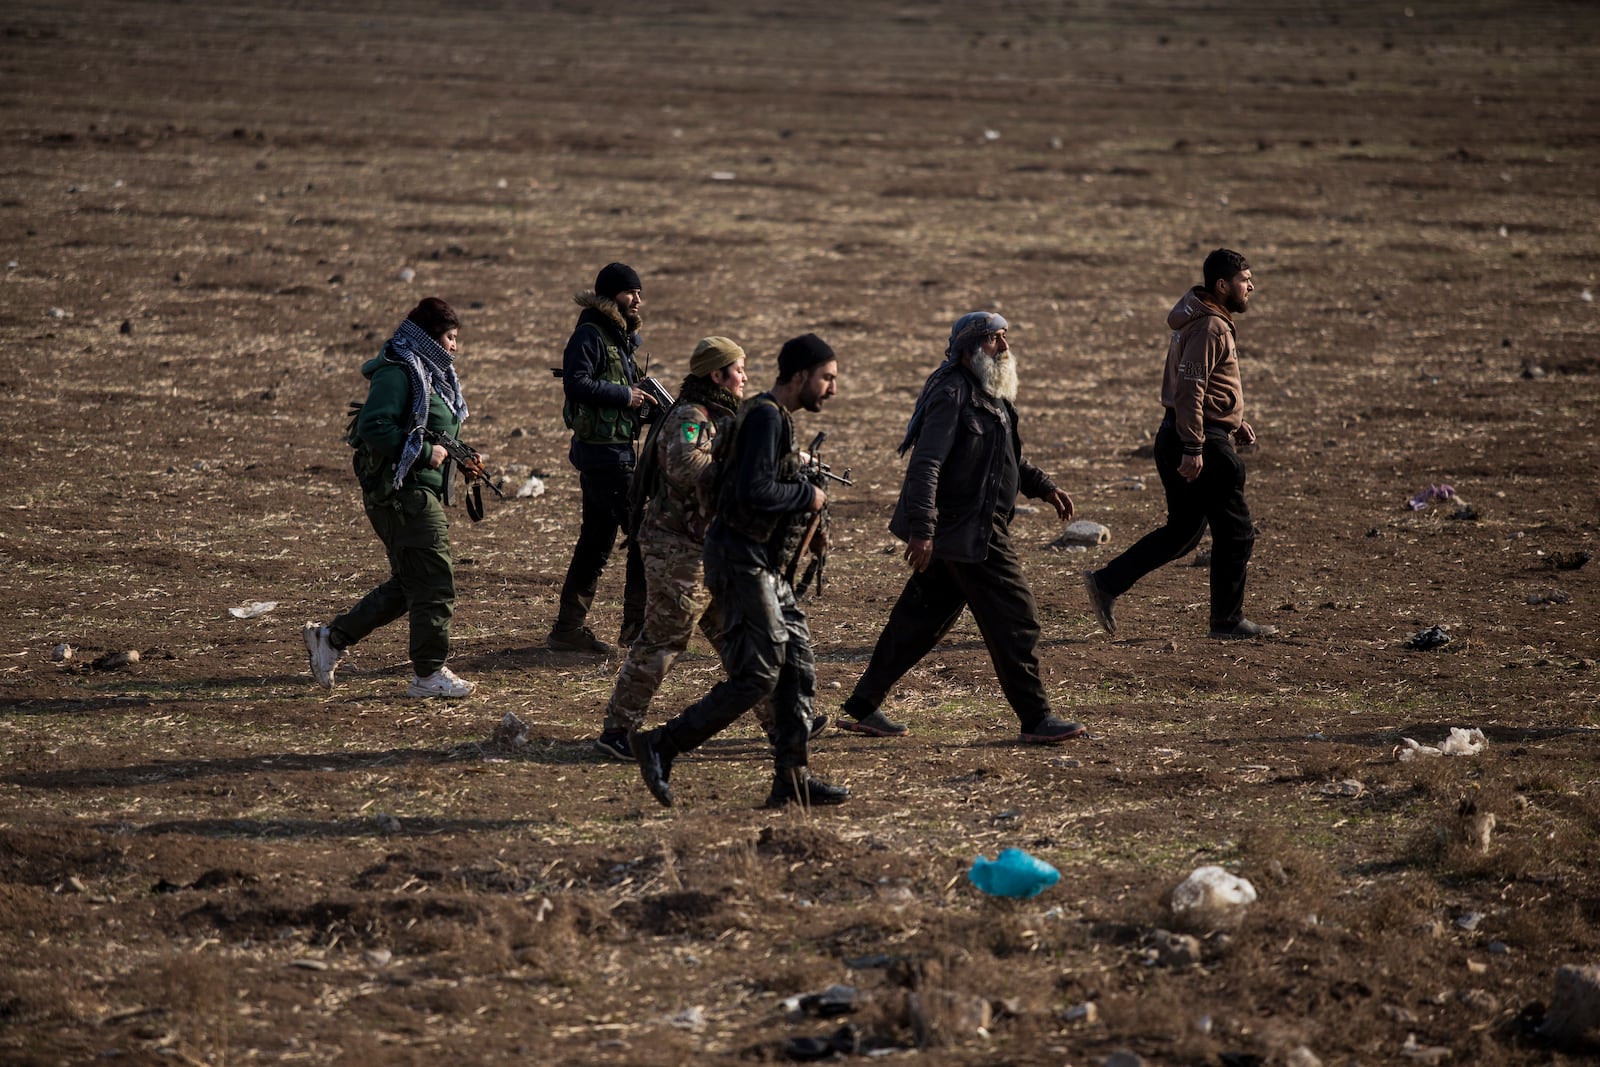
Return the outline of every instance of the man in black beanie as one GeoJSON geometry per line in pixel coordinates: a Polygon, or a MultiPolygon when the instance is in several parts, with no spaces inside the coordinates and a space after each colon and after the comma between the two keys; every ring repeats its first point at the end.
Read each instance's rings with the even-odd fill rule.
{"type": "Polygon", "coordinates": [[[706,696],[660,728],[631,734],[630,743],[648,789],[664,807],[674,803],[669,780],[675,757],[698,747],[769,695],[773,701],[775,777],[766,805],[835,805],[846,800],[850,791],[809,776],[807,745],[815,693],[815,665],[806,618],[783,574],[786,559],[795,549],[810,515],[823,509],[827,495],[802,478],[800,457],[790,413],[802,409],[815,412],[836,392],[837,363],[833,349],[812,333],[786,341],[779,354],[777,381],[772,390],[744,402],[725,437],[730,447],[721,455],[713,491],[717,515],[708,532],[704,556],[706,585],[722,610],[724,630],[719,653],[727,675],[706,696]]]}
{"type": "MultiPolygon", "coordinates": [[[[547,642],[550,649],[608,655],[613,647],[597,637],[586,621],[601,575],[612,553],[618,531],[626,527],[635,454],[634,448],[647,395],[634,384],[640,376],[634,357],[640,343],[642,295],[640,276],[626,264],[611,262],[599,272],[592,292],[580,292],[574,299],[583,310],[563,354],[564,420],[573,433],[568,459],[579,472],[582,497],[581,525],[559,598],[558,614],[547,642]]],[[[628,539],[620,643],[626,648],[643,626],[647,583],[637,543],[628,539]]]]}

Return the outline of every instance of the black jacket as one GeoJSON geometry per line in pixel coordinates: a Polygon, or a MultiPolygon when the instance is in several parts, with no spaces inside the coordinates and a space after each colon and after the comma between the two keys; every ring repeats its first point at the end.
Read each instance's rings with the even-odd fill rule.
{"type": "Polygon", "coordinates": [[[986,556],[997,510],[1007,522],[1014,514],[1015,498],[1001,500],[1001,483],[1007,448],[1016,463],[1018,488],[1025,497],[1045,498],[1056,490],[1052,480],[1023,457],[1016,410],[1012,403],[986,395],[968,370],[955,362],[946,362],[929,377],[917,402],[920,415],[902,488],[889,528],[900,540],[932,539],[934,557],[959,562],[979,562],[986,556]]]}

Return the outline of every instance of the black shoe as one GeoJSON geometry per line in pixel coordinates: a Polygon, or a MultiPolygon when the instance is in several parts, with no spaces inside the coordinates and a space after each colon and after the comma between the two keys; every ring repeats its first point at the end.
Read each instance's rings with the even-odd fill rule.
{"type": "Polygon", "coordinates": [[[1113,611],[1116,598],[1108,595],[1101,591],[1098,585],[1095,571],[1087,570],[1083,572],[1083,581],[1092,611],[1098,623],[1108,635],[1113,635],[1117,632],[1113,611]]]}
{"type": "Polygon", "coordinates": [[[626,649],[631,648],[643,630],[643,622],[639,623],[624,623],[619,632],[619,648],[626,649]]]}
{"type": "Polygon", "coordinates": [[[551,650],[576,652],[601,655],[609,655],[614,651],[614,647],[599,639],[589,627],[582,626],[568,629],[553,629],[547,639],[547,645],[551,650]]]}
{"type": "Polygon", "coordinates": [[[805,767],[778,771],[765,806],[769,808],[779,808],[791,803],[799,803],[805,806],[836,805],[842,804],[851,794],[848,788],[829,784],[811,776],[805,767]]]}
{"type": "Polygon", "coordinates": [[[875,710],[867,716],[857,719],[848,718],[842,714],[837,721],[837,729],[870,737],[902,737],[910,732],[906,725],[892,721],[880,710],[875,710]]]}
{"type": "Polygon", "coordinates": [[[676,753],[668,748],[663,728],[629,734],[629,741],[632,755],[638,762],[644,782],[651,793],[663,807],[672,807],[673,800],[669,782],[672,762],[676,753]]]}
{"type": "Polygon", "coordinates": [[[1037,744],[1057,744],[1080,737],[1087,733],[1087,729],[1080,723],[1062,720],[1051,715],[1032,726],[1023,728],[1020,735],[1022,741],[1037,744]]]}
{"type": "Polygon", "coordinates": [[[1238,640],[1272,636],[1279,632],[1278,627],[1268,624],[1258,624],[1246,619],[1242,619],[1231,627],[1211,629],[1208,635],[1211,639],[1226,640],[1238,640]]]}
{"type": "Polygon", "coordinates": [[[605,755],[621,761],[632,762],[635,758],[629,743],[627,729],[606,729],[592,743],[595,749],[605,755]]]}
{"type": "MultiPolygon", "coordinates": [[[[807,738],[808,742],[815,740],[825,731],[830,719],[826,714],[818,714],[812,718],[807,738]]],[[[770,744],[776,747],[777,743],[777,736],[774,730],[764,730],[770,744]]]]}

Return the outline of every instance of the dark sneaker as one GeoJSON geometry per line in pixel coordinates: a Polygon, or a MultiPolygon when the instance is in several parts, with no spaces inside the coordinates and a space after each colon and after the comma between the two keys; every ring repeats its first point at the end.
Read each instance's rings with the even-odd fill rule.
{"type": "Polygon", "coordinates": [[[621,761],[632,762],[635,758],[629,743],[627,730],[622,729],[604,730],[593,742],[593,747],[599,752],[607,756],[621,761]]]}
{"type": "Polygon", "coordinates": [[[651,793],[663,807],[672,807],[673,801],[669,781],[674,753],[666,751],[663,743],[665,739],[663,730],[659,728],[652,730],[632,733],[629,737],[631,752],[639,765],[644,782],[651,793]]]}
{"type": "Polygon", "coordinates": [[[1083,581],[1094,616],[1101,627],[1109,635],[1114,635],[1116,631],[1116,624],[1113,613],[1115,598],[1102,592],[1097,584],[1096,571],[1086,569],[1083,573],[1083,581]]]}
{"type": "Polygon", "coordinates": [[[583,626],[570,629],[552,630],[547,639],[547,647],[555,651],[563,651],[602,655],[610,655],[614,650],[613,646],[599,639],[590,627],[583,626]]]}
{"type": "Polygon", "coordinates": [[[1087,733],[1087,729],[1080,723],[1062,720],[1052,715],[1029,727],[1023,728],[1020,735],[1022,741],[1035,744],[1057,744],[1080,737],[1087,733]]]}
{"type": "Polygon", "coordinates": [[[876,710],[862,718],[854,719],[841,715],[837,721],[837,729],[870,737],[901,737],[909,734],[909,729],[906,725],[892,721],[880,710],[876,710]]]}
{"type": "MultiPolygon", "coordinates": [[[[808,742],[816,740],[824,732],[830,720],[826,714],[817,714],[812,718],[807,738],[808,742]]],[[[765,730],[766,737],[770,744],[776,747],[777,741],[776,733],[770,730],[765,730]]]]}
{"type": "Polygon", "coordinates": [[[1226,640],[1237,640],[1272,636],[1279,632],[1278,627],[1268,624],[1258,624],[1246,619],[1242,619],[1231,628],[1213,628],[1208,635],[1211,639],[1226,640]]]}
{"type": "Polygon", "coordinates": [[[619,642],[618,647],[624,649],[631,648],[643,630],[643,622],[638,623],[624,623],[619,632],[619,642]]]}
{"type": "Polygon", "coordinates": [[[765,806],[769,808],[779,808],[794,802],[805,806],[830,806],[842,804],[851,794],[848,788],[829,784],[811,776],[806,768],[778,771],[765,806]]]}

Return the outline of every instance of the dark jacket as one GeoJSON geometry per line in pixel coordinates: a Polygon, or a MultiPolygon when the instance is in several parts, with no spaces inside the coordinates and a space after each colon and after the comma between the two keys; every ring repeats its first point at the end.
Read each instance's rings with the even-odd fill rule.
{"type": "Polygon", "coordinates": [[[807,514],[815,493],[812,485],[799,475],[799,455],[790,414],[768,392],[744,401],[734,424],[727,429],[730,451],[722,456],[717,477],[716,514],[707,537],[707,556],[716,555],[728,563],[782,570],[798,520],[807,514]]]}
{"type": "MultiPolygon", "coordinates": [[[[369,381],[368,394],[357,419],[356,432],[366,450],[377,462],[378,488],[367,496],[370,503],[380,503],[393,498],[392,484],[395,464],[398,460],[411,425],[411,380],[404,367],[381,356],[368,360],[360,370],[369,381]]],[[[424,444],[424,455],[420,455],[408,473],[402,488],[423,488],[442,498],[444,470],[426,467],[426,453],[431,452],[432,444],[424,444]]],[[[454,436],[460,435],[461,422],[437,392],[430,392],[426,429],[454,436]]]]}
{"type": "Polygon", "coordinates": [[[633,383],[640,377],[633,357],[641,342],[637,333],[630,333],[616,302],[589,293],[577,297],[583,310],[563,353],[564,416],[574,432],[568,458],[580,470],[617,466],[632,468],[634,461],[633,441],[638,435],[639,423],[637,410],[629,407],[633,383]]]}
{"type": "Polygon", "coordinates": [[[900,540],[932,539],[934,557],[959,562],[978,562],[986,557],[997,511],[1008,522],[1014,512],[1015,499],[1001,500],[1000,486],[1008,448],[1016,465],[1019,490],[1029,498],[1045,498],[1057,488],[1050,478],[1023,458],[1016,411],[1012,403],[986,395],[970,372],[954,361],[943,364],[928,378],[918,402],[922,414],[898,501],[889,528],[900,540]]]}

